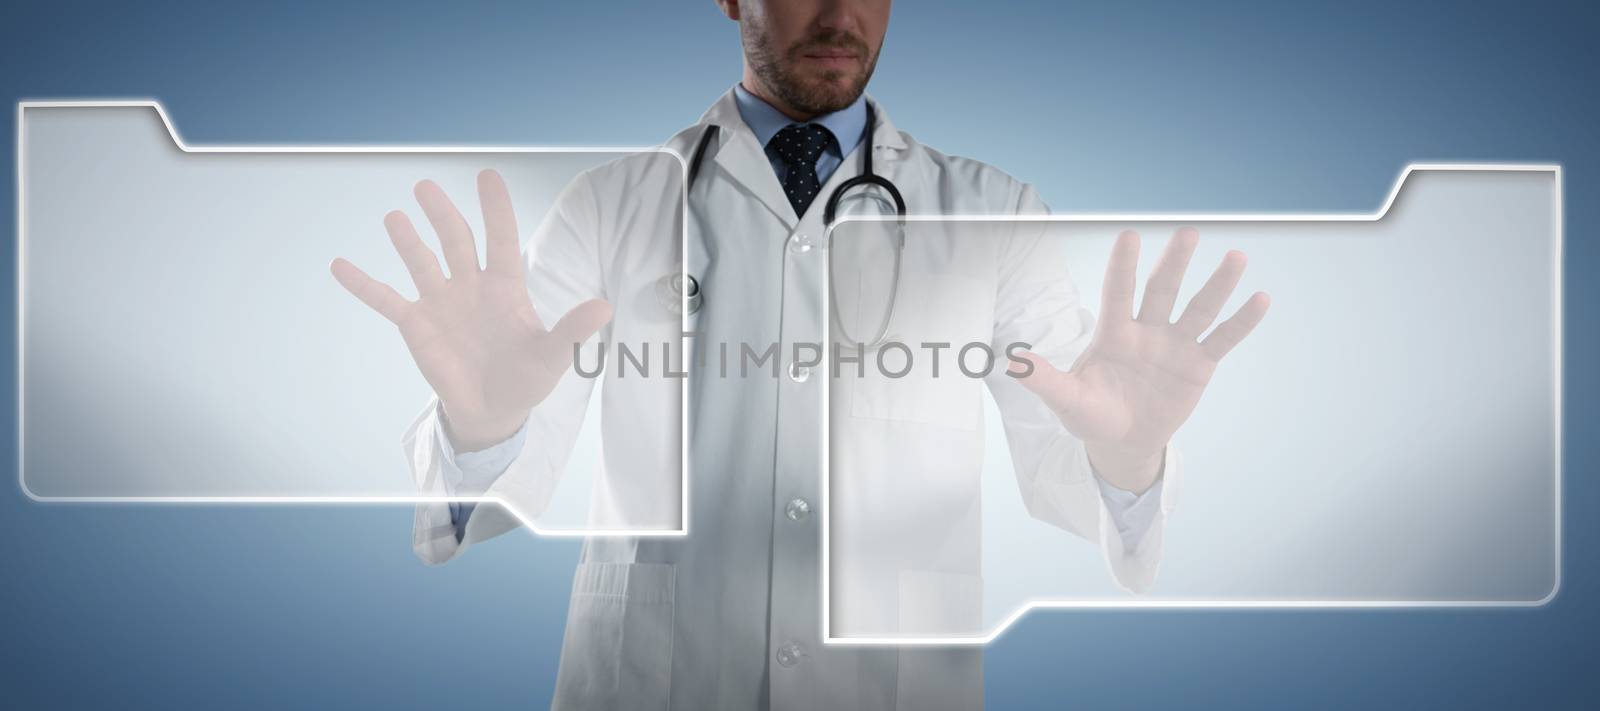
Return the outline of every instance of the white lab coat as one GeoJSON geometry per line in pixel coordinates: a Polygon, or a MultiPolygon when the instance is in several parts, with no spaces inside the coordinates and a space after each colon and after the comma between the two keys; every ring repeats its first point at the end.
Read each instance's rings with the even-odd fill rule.
{"type": "MultiPolygon", "coordinates": [[[[845,370],[831,386],[828,419],[822,413],[823,371],[801,381],[786,374],[721,378],[696,370],[690,374],[690,516],[684,538],[595,538],[587,541],[575,580],[554,705],[562,709],[974,709],[982,704],[981,648],[823,647],[820,517],[831,514],[832,622],[835,636],[975,634],[981,585],[979,486],[983,439],[980,388],[987,384],[1000,407],[1021,491],[1030,514],[1100,544],[1119,583],[1136,590],[1150,584],[1159,558],[1163,520],[1176,490],[1178,458],[1169,451],[1158,515],[1135,552],[1123,551],[1080,443],[1029,393],[998,370],[987,379],[949,378],[920,386],[845,370]],[[830,501],[823,502],[821,428],[830,421],[830,501]],[[807,502],[811,514],[795,521],[784,512],[795,499],[807,502]]],[[[874,170],[899,186],[913,214],[1004,215],[1047,212],[1033,189],[985,163],[935,152],[897,130],[879,105],[871,135],[844,160],[798,223],[765,154],[728,93],[666,146],[687,160],[707,123],[721,126],[689,197],[688,271],[702,282],[704,303],[696,324],[697,344],[821,342],[826,324],[822,206],[834,186],[861,172],[859,150],[873,150],[874,170]]],[[[549,319],[587,298],[607,297],[617,310],[603,338],[666,339],[679,327],[655,296],[658,279],[676,270],[681,244],[669,238],[681,217],[681,163],[657,159],[627,158],[587,172],[570,186],[529,243],[529,282],[537,308],[549,319]]],[[[893,333],[904,340],[1026,342],[1064,368],[1088,342],[1092,324],[1063,265],[1029,229],[974,240],[971,231],[907,244],[901,302],[893,333]]],[[[680,525],[677,476],[640,476],[649,463],[676,463],[679,453],[678,384],[617,377],[615,362],[603,377],[602,424],[607,435],[597,519],[639,529],[680,525]]],[[[525,447],[487,492],[537,516],[566,462],[594,382],[570,373],[550,399],[534,410],[525,447]]],[[[494,506],[479,506],[458,542],[445,504],[427,504],[416,511],[415,546],[422,560],[440,564],[474,544],[517,526],[494,506]]],[[[423,493],[442,496],[452,463],[431,405],[405,436],[415,478],[423,493]]],[[[842,314],[857,337],[874,331],[878,315],[843,304],[878,303],[885,279],[862,275],[867,245],[836,254],[842,314]]],[[[879,212],[873,200],[851,200],[846,208],[879,212]]]]}

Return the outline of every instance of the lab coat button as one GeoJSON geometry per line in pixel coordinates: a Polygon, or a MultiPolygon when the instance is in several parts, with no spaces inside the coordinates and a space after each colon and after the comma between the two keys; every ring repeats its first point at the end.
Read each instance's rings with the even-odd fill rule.
{"type": "Polygon", "coordinates": [[[811,373],[811,368],[797,363],[791,363],[788,374],[791,380],[797,383],[803,383],[807,381],[811,373]]]}
{"type": "Polygon", "coordinates": [[[813,248],[814,244],[812,240],[807,234],[797,233],[788,240],[788,248],[790,252],[797,254],[803,254],[809,252],[813,248]]]}
{"type": "Polygon", "coordinates": [[[811,507],[808,501],[802,498],[794,498],[788,502],[785,508],[785,514],[788,519],[795,522],[800,522],[807,519],[811,511],[811,507]]]}
{"type": "Polygon", "coordinates": [[[803,661],[806,655],[802,647],[795,643],[789,643],[784,645],[777,650],[776,658],[779,664],[784,667],[793,667],[803,661]]]}

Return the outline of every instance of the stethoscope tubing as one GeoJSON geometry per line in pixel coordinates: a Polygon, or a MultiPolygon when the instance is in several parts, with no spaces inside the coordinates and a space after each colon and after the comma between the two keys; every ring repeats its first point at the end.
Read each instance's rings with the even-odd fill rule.
{"type": "MultiPolygon", "coordinates": [[[[862,173],[846,180],[833,190],[824,206],[823,222],[828,235],[826,247],[829,276],[829,295],[833,305],[833,319],[845,344],[867,350],[876,348],[887,340],[898,299],[898,291],[905,244],[905,219],[908,213],[907,205],[901,193],[892,181],[876,174],[872,167],[872,149],[870,132],[875,125],[875,111],[869,103],[867,107],[868,144],[863,151],[862,173]],[[833,225],[840,201],[848,191],[859,186],[876,186],[887,191],[895,203],[898,220],[895,244],[895,256],[890,285],[888,305],[872,341],[864,342],[853,338],[838,312],[838,299],[832,277],[834,273],[833,225]]],[[[686,191],[691,190],[698,176],[708,147],[720,133],[720,127],[711,123],[702,133],[688,165],[686,191]]],[[[681,282],[668,276],[678,294],[687,289],[695,303],[691,304],[691,313],[698,308],[698,301],[704,296],[701,286],[693,275],[685,273],[681,282]]],[[[674,306],[681,308],[681,304],[675,301],[674,306]]]]}

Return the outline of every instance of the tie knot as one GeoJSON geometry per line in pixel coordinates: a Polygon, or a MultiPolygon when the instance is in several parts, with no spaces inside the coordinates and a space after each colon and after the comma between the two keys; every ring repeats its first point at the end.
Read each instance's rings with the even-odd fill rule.
{"type": "Polygon", "coordinates": [[[814,124],[792,124],[777,132],[768,145],[788,167],[803,166],[813,169],[818,159],[834,138],[831,132],[823,126],[814,124]]]}

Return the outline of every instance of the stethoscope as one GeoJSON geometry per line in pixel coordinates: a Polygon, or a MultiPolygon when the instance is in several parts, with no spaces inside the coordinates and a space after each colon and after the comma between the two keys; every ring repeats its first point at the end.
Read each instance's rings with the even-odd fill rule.
{"type": "MultiPolygon", "coordinates": [[[[829,274],[829,296],[835,306],[833,319],[845,345],[871,350],[887,340],[897,301],[898,285],[905,242],[906,203],[897,187],[889,180],[874,173],[872,166],[872,150],[870,132],[875,125],[875,110],[867,104],[866,124],[869,130],[868,145],[864,147],[861,174],[846,180],[834,189],[824,206],[823,221],[828,234],[826,249],[829,274]],[[890,284],[888,305],[872,341],[864,342],[854,339],[839,316],[832,276],[834,270],[831,228],[840,202],[848,191],[859,186],[876,186],[885,190],[893,199],[898,219],[894,250],[894,264],[890,284]]],[[[657,294],[662,303],[674,313],[696,314],[703,302],[703,290],[698,280],[686,271],[681,275],[671,273],[657,282],[657,294]]],[[[703,131],[688,165],[686,191],[692,188],[701,168],[707,149],[721,131],[719,126],[711,124],[703,131]]]]}

